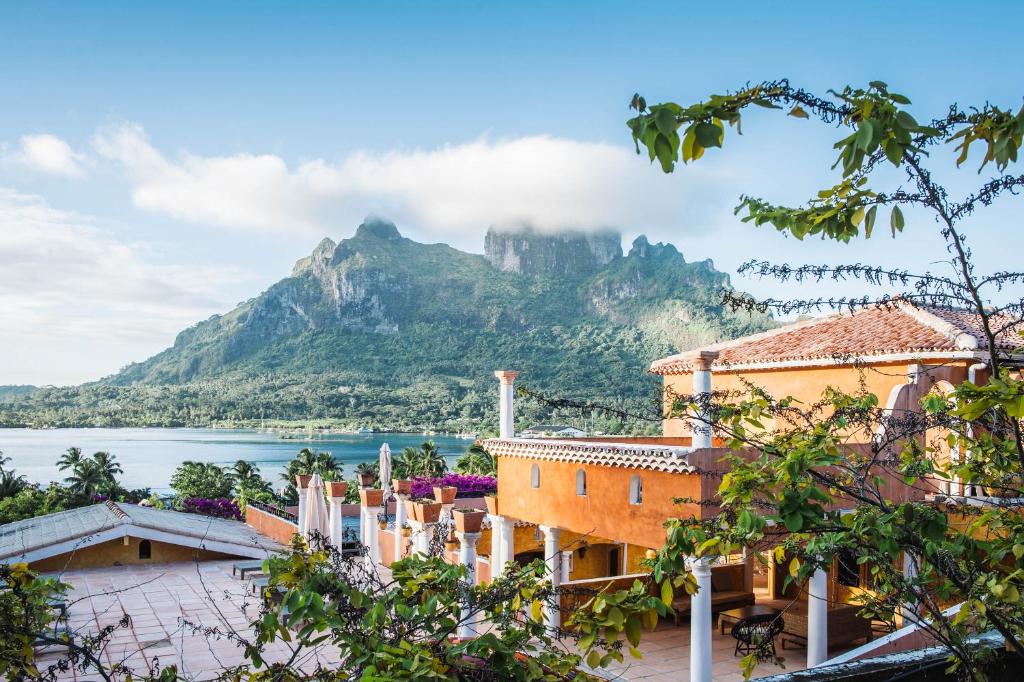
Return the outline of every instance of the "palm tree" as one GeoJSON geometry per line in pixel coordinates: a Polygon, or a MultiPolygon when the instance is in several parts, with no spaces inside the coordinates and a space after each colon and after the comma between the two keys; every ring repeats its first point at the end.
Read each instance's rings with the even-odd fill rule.
{"type": "Polygon", "coordinates": [[[422,469],[425,475],[435,477],[443,475],[447,470],[447,463],[432,440],[424,443],[420,446],[421,454],[422,469]]]}
{"type": "Polygon", "coordinates": [[[244,492],[271,492],[271,487],[270,483],[262,478],[259,468],[248,461],[242,460],[237,460],[233,465],[226,470],[227,475],[238,492],[240,494],[244,492]]]}
{"type": "Polygon", "coordinates": [[[396,477],[401,478],[413,478],[420,475],[421,469],[420,453],[418,449],[413,447],[406,447],[394,464],[396,477]]]}
{"type": "Polygon", "coordinates": [[[74,492],[86,495],[94,495],[102,486],[108,482],[103,472],[94,459],[83,459],[75,466],[71,476],[67,477],[65,481],[74,492]]]}
{"type": "Polygon", "coordinates": [[[292,461],[288,464],[280,476],[286,483],[285,497],[290,500],[297,499],[297,492],[295,488],[295,479],[297,475],[304,475],[319,474],[323,480],[328,481],[341,480],[343,476],[343,467],[335,460],[330,452],[315,452],[308,448],[303,448],[292,461]]]}
{"type": "Polygon", "coordinates": [[[103,475],[107,479],[112,483],[115,482],[117,474],[122,474],[123,470],[120,464],[116,462],[116,457],[108,452],[101,451],[93,453],[92,458],[103,475]]]}
{"type": "Polygon", "coordinates": [[[15,496],[27,487],[27,482],[24,476],[17,475],[13,470],[5,470],[2,466],[9,458],[0,457],[0,499],[4,499],[15,496]]]}
{"type": "Polygon", "coordinates": [[[65,453],[61,456],[57,462],[57,466],[59,470],[63,471],[71,469],[72,471],[83,459],[81,449],[76,447],[69,447],[65,453]]]}
{"type": "Polygon", "coordinates": [[[464,474],[470,474],[492,476],[497,476],[496,463],[496,459],[476,441],[461,458],[457,460],[454,468],[456,472],[464,474]]]}

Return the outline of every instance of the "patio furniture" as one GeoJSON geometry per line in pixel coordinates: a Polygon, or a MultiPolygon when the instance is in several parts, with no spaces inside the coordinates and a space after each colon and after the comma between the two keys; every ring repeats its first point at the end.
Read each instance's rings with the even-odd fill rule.
{"type": "Polygon", "coordinates": [[[259,576],[251,579],[250,584],[253,593],[261,593],[269,584],[270,579],[269,576],[259,576]]]}
{"type": "MultiPolygon", "coordinates": [[[[753,605],[755,601],[754,592],[743,590],[743,565],[712,566],[712,583],[711,600],[713,613],[753,605]]],[[[675,616],[675,622],[678,626],[681,616],[689,614],[691,607],[691,595],[684,594],[673,599],[672,606],[675,616]]]]}
{"type": "Polygon", "coordinates": [[[743,619],[755,616],[768,615],[776,617],[782,615],[783,612],[779,609],[774,607],[756,603],[749,606],[723,611],[719,615],[719,626],[720,634],[724,635],[727,626],[731,626],[743,619]]]}
{"type": "MultiPolygon", "coordinates": [[[[867,643],[873,639],[872,621],[858,616],[861,606],[848,604],[829,605],[827,612],[828,636],[828,648],[863,638],[867,643]]],[[[807,602],[797,601],[784,608],[786,625],[781,636],[782,648],[785,649],[787,643],[806,647],[808,630],[807,602]]]]}
{"type": "Polygon", "coordinates": [[[239,578],[244,580],[247,572],[262,571],[263,560],[251,560],[249,561],[245,561],[235,562],[232,566],[232,575],[238,575],[239,578]]]}
{"type": "Polygon", "coordinates": [[[759,660],[768,660],[767,652],[770,646],[772,660],[777,657],[774,639],[779,636],[784,627],[784,621],[781,614],[761,613],[739,619],[732,627],[731,634],[736,641],[734,656],[756,654],[759,660]]]}

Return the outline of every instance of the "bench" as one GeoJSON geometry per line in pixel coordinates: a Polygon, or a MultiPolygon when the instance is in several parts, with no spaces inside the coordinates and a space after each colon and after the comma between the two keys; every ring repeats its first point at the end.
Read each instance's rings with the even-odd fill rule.
{"type": "MultiPolygon", "coordinates": [[[[711,602],[713,613],[752,605],[756,602],[754,592],[743,590],[744,580],[744,566],[739,564],[712,567],[711,583],[712,581],[711,602]]],[[[674,599],[671,605],[675,615],[675,622],[678,626],[681,617],[689,614],[691,609],[691,595],[683,594],[674,599]]]]}

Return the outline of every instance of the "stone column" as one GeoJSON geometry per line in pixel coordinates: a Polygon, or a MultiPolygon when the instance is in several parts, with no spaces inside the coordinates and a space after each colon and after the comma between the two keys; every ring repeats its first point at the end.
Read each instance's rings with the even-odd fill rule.
{"type": "Polygon", "coordinates": [[[693,367],[693,383],[692,392],[694,400],[699,400],[701,404],[700,409],[699,419],[691,419],[692,447],[695,449],[708,448],[712,447],[712,430],[707,421],[710,416],[710,412],[703,403],[709,400],[712,389],[712,378],[711,365],[718,356],[718,352],[712,351],[699,351],[691,356],[693,367]]]}
{"type": "Polygon", "coordinates": [[[828,658],[828,600],[827,590],[828,582],[826,570],[818,569],[810,577],[808,583],[808,622],[807,645],[807,667],[811,668],[821,664],[828,658]]]}
{"type": "Polygon", "coordinates": [[[500,542],[501,546],[500,551],[501,563],[500,570],[503,572],[509,564],[515,564],[515,558],[514,536],[515,524],[515,520],[508,517],[501,517],[500,528],[500,542]]]}
{"type": "MultiPolygon", "coordinates": [[[[476,583],[477,544],[481,533],[464,533],[456,530],[456,536],[460,542],[459,557],[460,564],[466,567],[468,572],[466,580],[472,588],[476,583]]],[[[461,616],[462,622],[459,627],[457,634],[460,639],[474,638],[477,634],[475,623],[470,620],[471,607],[467,601],[463,606],[461,616]]]]}
{"type": "Polygon", "coordinates": [[[296,475],[296,487],[298,495],[298,533],[304,537],[304,531],[307,511],[308,497],[308,486],[312,476],[310,475],[296,475]]]}
{"type": "Polygon", "coordinates": [[[552,603],[545,606],[544,619],[545,625],[549,628],[555,629],[560,627],[560,618],[559,597],[557,590],[561,583],[561,559],[559,547],[560,528],[541,525],[540,529],[545,536],[545,545],[544,554],[547,571],[556,594],[552,595],[552,603]]]}
{"type": "MultiPolygon", "coordinates": [[[[918,606],[916,603],[908,602],[902,605],[901,611],[902,625],[905,627],[916,622],[918,618],[918,606]]],[[[908,552],[904,551],[903,556],[903,575],[909,581],[913,580],[917,574],[917,565],[916,560],[913,555],[908,552]]]]}
{"type": "Polygon", "coordinates": [[[408,499],[409,495],[397,494],[395,517],[394,561],[401,560],[404,547],[404,539],[402,535],[402,529],[407,520],[405,501],[408,499]]]}
{"type": "Polygon", "coordinates": [[[691,638],[690,655],[690,682],[712,682],[712,639],[713,633],[711,567],[709,558],[690,559],[690,569],[696,579],[698,590],[691,596],[690,625],[691,638]]]}
{"type": "Polygon", "coordinates": [[[437,524],[435,523],[424,523],[413,520],[409,520],[412,531],[412,552],[418,554],[422,557],[428,557],[430,549],[430,542],[437,524]]]}
{"type": "Polygon", "coordinates": [[[561,578],[560,582],[564,583],[570,580],[572,558],[572,550],[561,551],[561,578]]]}
{"type": "Polygon", "coordinates": [[[347,490],[347,483],[343,481],[331,481],[326,483],[330,502],[329,517],[330,527],[329,527],[331,543],[340,551],[343,544],[344,528],[341,509],[347,490]]]}
{"type": "Polygon", "coordinates": [[[376,566],[380,561],[379,530],[377,517],[381,510],[384,492],[382,489],[362,488],[360,492],[361,510],[367,535],[364,544],[368,549],[368,560],[371,566],[376,566]]]}
{"type": "Polygon", "coordinates": [[[743,547],[742,553],[744,566],[743,570],[744,580],[744,591],[749,592],[753,592],[754,574],[754,549],[749,547],[743,547]]]}
{"type": "Polygon", "coordinates": [[[491,578],[492,580],[501,574],[504,566],[504,560],[502,550],[502,528],[503,517],[495,514],[489,514],[488,519],[490,524],[491,538],[490,556],[489,560],[491,568],[491,578]]]}
{"type": "Polygon", "coordinates": [[[511,438],[515,437],[514,424],[513,383],[518,373],[510,370],[497,370],[494,375],[500,380],[499,409],[499,438],[511,438]]]}

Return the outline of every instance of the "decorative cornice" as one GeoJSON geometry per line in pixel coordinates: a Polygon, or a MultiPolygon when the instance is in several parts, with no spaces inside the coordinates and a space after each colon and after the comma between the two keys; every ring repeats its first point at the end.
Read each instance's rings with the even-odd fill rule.
{"type": "Polygon", "coordinates": [[[516,439],[489,439],[484,441],[484,448],[494,456],[551,461],[572,462],[630,469],[643,469],[673,473],[691,473],[696,470],[688,464],[688,447],[657,445],[565,440],[557,439],[516,439]]]}

